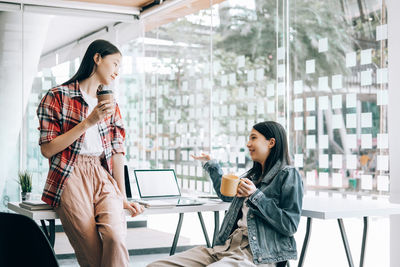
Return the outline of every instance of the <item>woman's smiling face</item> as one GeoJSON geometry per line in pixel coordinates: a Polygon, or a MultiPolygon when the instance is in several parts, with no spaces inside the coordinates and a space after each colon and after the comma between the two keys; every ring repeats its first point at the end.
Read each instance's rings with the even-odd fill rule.
{"type": "Polygon", "coordinates": [[[270,153],[271,149],[275,144],[275,140],[276,139],[272,138],[269,140],[266,139],[264,135],[263,135],[253,128],[250,133],[249,138],[249,140],[247,144],[247,147],[249,150],[250,155],[253,161],[257,162],[263,165],[270,153]]]}
{"type": "Polygon", "coordinates": [[[108,85],[118,76],[120,64],[122,56],[118,53],[114,53],[103,57],[99,56],[96,63],[97,67],[95,72],[97,75],[100,83],[106,85],[108,85]]]}

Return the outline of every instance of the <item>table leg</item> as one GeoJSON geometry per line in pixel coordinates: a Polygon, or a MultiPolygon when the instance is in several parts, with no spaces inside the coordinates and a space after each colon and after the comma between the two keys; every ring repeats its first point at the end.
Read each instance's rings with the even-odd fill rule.
{"type": "Polygon", "coordinates": [[[300,258],[298,263],[298,267],[302,267],[304,262],[305,257],[307,250],[309,241],[312,228],[312,219],[311,217],[307,217],[307,221],[306,232],[302,247],[300,258]]]}
{"type": "Polygon", "coordinates": [[[363,217],[364,226],[363,231],[363,235],[362,244],[360,260],[360,267],[363,267],[364,261],[365,252],[366,246],[367,237],[368,227],[368,217],[363,217]]]}
{"type": "Polygon", "coordinates": [[[49,226],[47,228],[45,221],[45,220],[41,220],[42,229],[45,235],[48,239],[52,247],[54,248],[55,240],[55,220],[53,219],[49,219],[51,220],[47,220],[49,222],[49,226]]]}
{"type": "Polygon", "coordinates": [[[211,246],[208,235],[204,222],[203,217],[201,212],[198,212],[198,215],[200,222],[203,232],[206,242],[208,248],[212,247],[211,246]]]}
{"type": "Polygon", "coordinates": [[[180,233],[182,225],[184,213],[179,213],[179,219],[177,227],[174,238],[172,246],[170,252],[170,256],[173,255],[174,255],[176,248],[180,233]]]}
{"type": "Polygon", "coordinates": [[[353,259],[351,253],[347,238],[346,231],[345,233],[345,228],[343,222],[343,221],[340,217],[338,220],[339,227],[341,234],[342,238],[346,253],[347,258],[349,265],[349,267],[354,267],[353,259]]]}
{"type": "Polygon", "coordinates": [[[214,211],[214,231],[213,238],[212,247],[214,247],[216,240],[219,230],[219,211],[214,211]]]}

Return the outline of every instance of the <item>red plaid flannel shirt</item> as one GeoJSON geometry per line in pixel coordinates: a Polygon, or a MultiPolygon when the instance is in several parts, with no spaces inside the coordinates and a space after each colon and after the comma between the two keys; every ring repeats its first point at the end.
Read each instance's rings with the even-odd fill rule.
{"type": "MultiPolygon", "coordinates": [[[[49,142],[58,136],[68,131],[85,119],[88,115],[88,106],[82,97],[78,82],[77,81],[68,85],[64,85],[58,86],[49,90],[42,99],[38,107],[37,112],[40,134],[39,145],[49,142]]],[[[48,162],[50,166],[42,197],[43,201],[52,206],[58,206],[64,186],[73,170],[75,160],[81,149],[85,134],[84,133],[73,143],[64,150],[51,157],[48,162]]],[[[112,163],[111,158],[114,153],[125,153],[123,143],[125,137],[125,133],[119,108],[117,104],[115,106],[115,114],[98,123],[99,130],[104,150],[105,158],[102,165],[112,174],[112,163]]]]}

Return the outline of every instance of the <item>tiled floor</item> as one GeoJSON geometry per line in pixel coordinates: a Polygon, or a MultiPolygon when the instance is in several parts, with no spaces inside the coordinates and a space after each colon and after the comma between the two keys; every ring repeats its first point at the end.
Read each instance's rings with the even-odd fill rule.
{"type": "MultiPolygon", "coordinates": [[[[137,254],[138,250],[140,254],[145,249],[150,250],[153,248],[157,248],[167,252],[172,243],[174,237],[173,233],[169,233],[147,228],[132,228],[128,230],[128,236],[127,245],[129,250],[137,254]]],[[[79,266],[76,259],[73,254],[73,250],[67,238],[64,233],[57,233],[55,247],[56,254],[60,257],[59,262],[60,266],[67,267],[79,266]]],[[[169,253],[153,254],[154,250],[150,254],[130,256],[130,266],[139,267],[144,267],[149,263],[161,258],[169,256],[169,253]]],[[[178,245],[186,247],[193,245],[188,237],[180,236],[178,245]]]]}
{"type": "MultiPolygon", "coordinates": [[[[152,262],[158,259],[160,259],[168,256],[170,254],[148,254],[150,255],[131,256],[130,259],[130,266],[135,267],[145,267],[147,264],[152,262]]],[[[62,259],[64,260],[59,260],[59,263],[61,267],[75,267],[79,266],[76,260],[77,259],[62,259]]]]}
{"type": "MultiPolygon", "coordinates": [[[[140,255],[130,256],[130,266],[135,267],[143,267],[154,261],[168,256],[170,253],[155,253],[154,247],[165,252],[168,252],[173,240],[177,222],[178,220],[178,215],[174,214],[170,214],[168,215],[159,215],[149,216],[147,219],[148,228],[129,228],[127,235],[127,246],[131,253],[133,250],[136,255],[138,250],[140,254],[145,250],[150,250],[150,254],[140,255]]],[[[193,217],[189,214],[185,216],[178,244],[179,247],[188,247],[205,243],[204,239],[197,216],[193,217]]],[[[60,258],[58,261],[61,267],[72,267],[79,266],[76,259],[73,254],[73,250],[69,243],[68,239],[64,233],[56,233],[55,252],[60,258]]],[[[205,219],[207,226],[213,225],[213,218],[210,213],[205,219]]],[[[212,233],[212,229],[208,229],[208,233],[212,233]]]]}
{"type": "MultiPolygon", "coordinates": [[[[145,228],[129,228],[128,231],[127,246],[129,250],[141,250],[155,248],[166,248],[171,246],[174,236],[172,233],[165,232],[153,229],[145,228]]],[[[72,248],[65,234],[63,233],[56,233],[55,251],[57,255],[69,255],[74,253],[72,248]]],[[[188,246],[193,245],[190,241],[190,239],[184,236],[180,236],[178,246],[188,246]]]]}

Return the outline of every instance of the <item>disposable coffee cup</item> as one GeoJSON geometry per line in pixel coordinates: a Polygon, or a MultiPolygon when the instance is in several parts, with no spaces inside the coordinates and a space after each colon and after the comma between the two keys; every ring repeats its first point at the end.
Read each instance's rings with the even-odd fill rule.
{"type": "Polygon", "coordinates": [[[237,193],[238,186],[240,182],[240,178],[237,176],[233,174],[226,174],[222,176],[220,191],[222,195],[232,197],[236,195],[237,193]]]}
{"type": "Polygon", "coordinates": [[[111,100],[111,104],[113,101],[113,91],[111,90],[102,90],[97,92],[97,96],[98,102],[100,102],[104,100],[111,100]]]}

